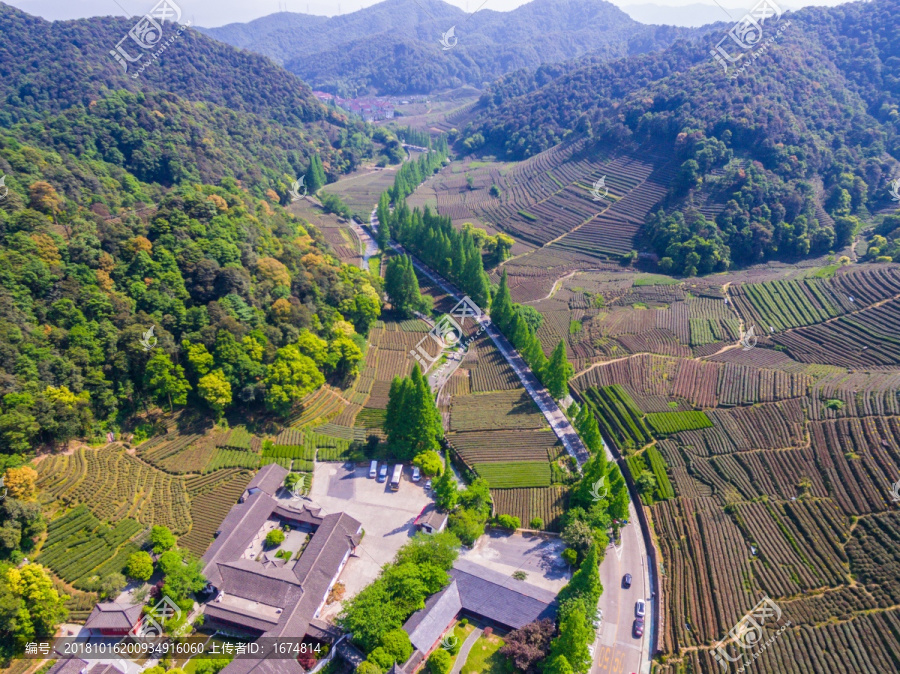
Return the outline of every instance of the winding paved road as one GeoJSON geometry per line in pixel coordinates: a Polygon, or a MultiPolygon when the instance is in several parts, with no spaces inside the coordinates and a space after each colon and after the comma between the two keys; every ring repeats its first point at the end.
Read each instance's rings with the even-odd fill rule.
{"type": "MultiPolygon", "coordinates": [[[[574,457],[580,466],[589,458],[589,452],[565,415],[547,390],[539,381],[525,361],[501,332],[495,327],[485,312],[477,319],[519,378],[524,387],[541,411],[569,454],[574,457]]],[[[465,295],[450,283],[421,263],[401,246],[392,240],[391,245],[393,251],[410,256],[417,270],[456,301],[461,301],[465,295]]],[[[372,210],[369,226],[373,232],[378,232],[377,208],[372,210]]],[[[369,239],[375,241],[369,233],[369,239]]]]}

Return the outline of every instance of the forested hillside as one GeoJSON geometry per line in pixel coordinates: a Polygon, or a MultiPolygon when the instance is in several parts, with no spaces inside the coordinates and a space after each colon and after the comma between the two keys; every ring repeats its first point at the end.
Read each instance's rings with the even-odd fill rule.
{"type": "MultiPolygon", "coordinates": [[[[519,159],[537,154],[567,139],[590,137],[595,148],[582,151],[587,155],[651,147],[675,158],[677,170],[667,195],[645,224],[643,244],[660,256],[663,270],[689,274],[710,272],[778,257],[787,258],[839,249],[849,241],[858,224],[854,218],[884,204],[900,151],[898,100],[900,93],[900,62],[894,41],[900,20],[889,2],[872,2],[790,13],[781,18],[783,34],[742,73],[726,72],[709,56],[719,33],[693,42],[681,41],[666,50],[606,63],[597,60],[516,73],[501,80],[482,97],[473,122],[463,131],[464,148],[519,159]]],[[[771,38],[779,24],[771,24],[766,36],[771,38]]],[[[730,28],[722,23],[721,36],[730,28]]]]}
{"type": "Polygon", "coordinates": [[[439,0],[389,0],[350,14],[328,18],[283,12],[245,24],[233,24],[204,32],[227,43],[267,55],[318,88],[348,96],[374,91],[384,94],[427,93],[465,85],[483,86],[505,73],[596,53],[604,60],[662,48],[679,37],[692,34],[690,29],[638,24],[613,5],[603,0],[536,0],[509,12],[493,11],[489,5],[470,16],[460,9],[439,0]],[[459,42],[445,50],[440,43],[441,35],[453,26],[459,42]]]}
{"type": "Polygon", "coordinates": [[[188,30],[138,79],[126,76],[107,52],[131,26],[113,18],[49,24],[0,4],[0,57],[4,105],[0,126],[0,268],[0,464],[13,465],[34,448],[133,428],[135,415],[157,405],[169,410],[189,406],[214,419],[238,406],[244,414],[286,414],[295,402],[330,379],[337,382],[353,375],[365,347],[364,335],[380,313],[379,280],[332,257],[319,231],[283,210],[291,183],[311,170],[324,181],[376,152],[371,129],[323,108],[302,82],[261,57],[243,53],[188,30]]]}

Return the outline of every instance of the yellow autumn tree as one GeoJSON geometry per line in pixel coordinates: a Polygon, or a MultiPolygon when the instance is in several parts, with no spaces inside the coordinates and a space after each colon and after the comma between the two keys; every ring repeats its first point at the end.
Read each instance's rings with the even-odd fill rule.
{"type": "Polygon", "coordinates": [[[276,285],[290,286],[291,280],[290,274],[287,268],[284,264],[272,257],[263,257],[258,259],[257,264],[257,273],[263,279],[270,281],[276,285]]]}
{"type": "Polygon", "coordinates": [[[8,495],[14,498],[22,500],[32,500],[36,495],[36,485],[38,474],[34,469],[28,466],[22,466],[18,468],[8,468],[4,474],[4,485],[8,490],[8,495]]]}
{"type": "Polygon", "coordinates": [[[57,193],[54,187],[45,181],[35,181],[29,188],[30,206],[36,210],[40,211],[47,214],[56,214],[61,210],[62,200],[57,193]]]}
{"type": "Polygon", "coordinates": [[[224,198],[218,195],[211,195],[206,199],[211,202],[212,202],[220,213],[223,213],[229,210],[228,205],[224,198]]]}

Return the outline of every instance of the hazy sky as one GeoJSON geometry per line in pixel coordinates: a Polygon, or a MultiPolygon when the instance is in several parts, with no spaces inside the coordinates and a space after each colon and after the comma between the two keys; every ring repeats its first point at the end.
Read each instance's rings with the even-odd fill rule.
{"type": "MultiPolygon", "coordinates": [[[[313,14],[332,15],[351,12],[375,4],[381,0],[176,0],[182,9],[184,19],[192,18],[196,25],[212,27],[234,22],[247,21],[279,11],[308,12],[313,14]]],[[[140,15],[146,13],[158,0],[1,0],[30,13],[49,19],[67,19],[109,15],[140,15]]],[[[612,0],[613,4],[621,6],[651,4],[674,7],[699,3],[710,5],[715,4],[714,0],[612,0]]],[[[797,8],[810,5],[838,5],[842,0],[784,0],[778,4],[786,8],[797,8]]],[[[483,7],[506,12],[530,0],[488,0],[483,7]]],[[[485,0],[445,0],[465,10],[475,11],[485,0]]],[[[745,7],[753,5],[755,0],[717,0],[724,7],[745,7]]]]}

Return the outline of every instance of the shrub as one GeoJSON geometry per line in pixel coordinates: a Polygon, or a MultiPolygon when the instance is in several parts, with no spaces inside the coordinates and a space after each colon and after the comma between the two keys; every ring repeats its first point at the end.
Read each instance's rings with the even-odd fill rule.
{"type": "Polygon", "coordinates": [[[381,641],[381,646],[398,662],[402,663],[407,661],[414,651],[408,633],[401,628],[397,628],[385,633],[381,641]]]}
{"type": "Polygon", "coordinates": [[[151,528],[150,540],[153,546],[153,551],[158,554],[172,549],[176,545],[176,540],[174,535],[168,527],[158,525],[151,528]]]}
{"type": "Polygon", "coordinates": [[[578,555],[576,550],[572,548],[566,548],[561,554],[562,558],[571,566],[577,566],[577,559],[578,555]]]}
{"type": "Polygon", "coordinates": [[[126,567],[126,572],[128,576],[137,580],[145,581],[149,579],[153,572],[153,561],[148,552],[140,551],[132,554],[129,558],[126,567]]]}
{"type": "Polygon", "coordinates": [[[441,474],[443,469],[443,461],[438,453],[432,450],[428,450],[419,454],[414,458],[413,465],[419,467],[422,472],[429,477],[433,477],[441,474]]]}
{"type": "Polygon", "coordinates": [[[447,674],[451,667],[452,663],[452,659],[449,653],[443,649],[437,649],[428,659],[426,668],[427,667],[429,674],[447,674]]]}
{"type": "Polygon", "coordinates": [[[383,670],[388,670],[394,664],[396,660],[393,655],[387,652],[384,647],[379,646],[370,653],[367,659],[376,664],[383,670]]]}
{"type": "Polygon", "coordinates": [[[530,521],[529,526],[531,529],[538,530],[543,530],[544,526],[544,521],[539,517],[535,517],[530,521]]]}
{"type": "Polygon", "coordinates": [[[496,519],[497,525],[504,529],[513,530],[513,531],[517,529],[521,526],[520,519],[517,517],[506,514],[501,514],[496,519]]]}

